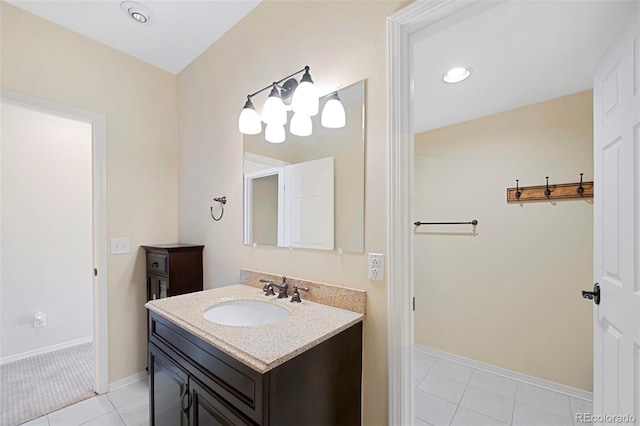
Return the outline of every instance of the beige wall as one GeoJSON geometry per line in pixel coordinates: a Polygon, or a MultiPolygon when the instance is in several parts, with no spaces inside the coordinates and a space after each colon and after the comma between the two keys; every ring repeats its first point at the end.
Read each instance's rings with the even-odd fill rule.
{"type": "Polygon", "coordinates": [[[5,3],[0,1],[1,25],[1,87],[7,89],[106,115],[107,209],[108,237],[130,237],[132,253],[127,255],[108,256],[109,380],[114,381],[144,370],[146,345],[145,284],[144,258],[138,247],[142,244],[174,242],[177,237],[177,100],[175,76],[5,3]]]}
{"type": "Polygon", "coordinates": [[[365,252],[386,252],[386,122],[385,19],[400,7],[400,3],[388,1],[319,2],[311,1],[299,2],[265,1],[178,75],[180,167],[179,186],[179,234],[183,241],[205,244],[205,282],[207,287],[217,287],[238,281],[239,269],[243,267],[365,289],[368,297],[367,316],[364,329],[364,425],[378,425],[387,423],[387,310],[386,283],[367,280],[367,256],[358,254],[275,248],[245,247],[242,243],[242,137],[237,128],[238,116],[248,93],[309,64],[320,94],[367,78],[367,117],[365,223],[365,252]],[[226,214],[221,222],[213,222],[208,214],[213,197],[227,195],[226,214]]]}
{"type": "Polygon", "coordinates": [[[580,298],[580,290],[590,288],[592,276],[592,205],[590,200],[564,200],[553,202],[506,203],[506,187],[515,186],[515,178],[523,185],[541,185],[549,175],[551,183],[577,182],[582,171],[586,182],[593,179],[592,140],[592,91],[576,94],[419,134],[415,138],[415,217],[420,220],[447,221],[478,220],[477,235],[470,235],[471,226],[441,227],[421,227],[415,236],[415,292],[416,296],[415,331],[416,343],[588,391],[592,389],[592,304],[580,298]]]}

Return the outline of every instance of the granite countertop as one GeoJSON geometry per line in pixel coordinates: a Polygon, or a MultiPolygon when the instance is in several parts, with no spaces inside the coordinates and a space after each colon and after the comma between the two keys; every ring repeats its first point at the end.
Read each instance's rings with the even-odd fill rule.
{"type": "Polygon", "coordinates": [[[365,319],[363,314],[305,300],[300,303],[291,303],[289,298],[266,297],[261,289],[242,284],[235,284],[230,286],[151,301],[144,306],[148,309],[155,312],[260,373],[264,373],[289,360],[357,323],[365,319]],[[232,300],[254,300],[271,303],[286,309],[290,314],[288,318],[278,323],[256,326],[234,326],[218,324],[204,319],[203,312],[214,304],[232,300]]]}

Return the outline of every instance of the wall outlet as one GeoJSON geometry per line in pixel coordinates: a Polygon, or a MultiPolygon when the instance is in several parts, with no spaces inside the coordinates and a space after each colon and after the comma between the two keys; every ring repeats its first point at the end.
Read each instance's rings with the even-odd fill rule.
{"type": "Polygon", "coordinates": [[[41,312],[37,312],[34,316],[34,328],[43,327],[46,325],[46,321],[45,314],[41,312]]]}
{"type": "Polygon", "coordinates": [[[130,253],[130,238],[111,238],[111,254],[125,254],[130,253]]]}
{"type": "Polygon", "coordinates": [[[369,280],[375,280],[384,281],[384,255],[380,253],[369,253],[369,280]]]}

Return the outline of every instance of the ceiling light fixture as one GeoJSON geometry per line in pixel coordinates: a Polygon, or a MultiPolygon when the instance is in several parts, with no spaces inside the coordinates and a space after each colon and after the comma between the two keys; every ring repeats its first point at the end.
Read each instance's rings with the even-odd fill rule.
{"type": "Polygon", "coordinates": [[[142,24],[147,23],[151,20],[151,13],[149,9],[143,5],[139,3],[131,1],[125,1],[120,4],[121,10],[137,22],[142,24]]]}
{"type": "MultiPolygon", "coordinates": [[[[305,68],[279,80],[248,96],[238,121],[239,131],[244,134],[255,135],[262,131],[262,122],[266,123],[265,132],[265,139],[272,143],[283,143],[286,138],[285,126],[287,122],[287,115],[289,110],[293,110],[294,114],[291,120],[289,130],[291,134],[303,137],[311,135],[313,128],[311,117],[317,115],[319,110],[319,99],[309,71],[310,67],[306,66],[305,68]],[[264,105],[261,118],[257,115],[251,98],[271,88],[270,93],[264,105]],[[304,72],[299,84],[294,77],[304,72]]],[[[340,108],[344,117],[344,109],[336,93],[324,107],[322,115],[322,125],[326,127],[339,128],[345,125],[344,118],[340,118],[340,108]],[[338,111],[338,118],[326,121],[327,108],[338,111]],[[340,105],[335,105],[336,101],[340,105]]],[[[327,112],[329,117],[334,117],[336,113],[327,112]]]]}
{"type": "Polygon", "coordinates": [[[449,70],[443,77],[443,82],[451,84],[458,83],[465,80],[470,76],[472,69],[467,67],[457,67],[449,70]]]}

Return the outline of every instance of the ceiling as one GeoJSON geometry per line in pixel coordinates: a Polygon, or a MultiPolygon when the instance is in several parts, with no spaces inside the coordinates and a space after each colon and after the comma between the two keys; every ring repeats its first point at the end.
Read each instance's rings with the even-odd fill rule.
{"type": "MultiPolygon", "coordinates": [[[[455,16],[419,32],[414,38],[414,128],[417,133],[589,89],[596,64],[635,2],[606,0],[602,1],[534,1],[480,2],[483,11],[477,16],[455,16]],[[442,82],[442,75],[453,66],[464,66],[473,68],[471,78],[453,85],[442,82]]],[[[178,73],[259,4],[260,0],[138,0],[151,11],[151,20],[146,24],[137,23],[121,10],[119,0],[86,1],[36,0],[4,0],[14,5],[172,73],[178,73]]]]}
{"type": "Polygon", "coordinates": [[[516,1],[512,2],[486,2],[482,13],[476,17],[456,16],[448,22],[441,22],[417,34],[414,40],[413,62],[414,82],[414,131],[420,132],[468,120],[586,90],[592,88],[592,76],[596,65],[636,2],[630,1],[516,1]],[[469,67],[474,70],[468,79],[458,84],[447,84],[442,81],[443,73],[455,66],[469,67]]]}
{"type": "Polygon", "coordinates": [[[212,44],[259,4],[260,0],[215,0],[197,1],[139,0],[151,13],[151,20],[145,24],[138,23],[120,8],[120,0],[87,1],[33,0],[4,0],[11,4],[81,34],[170,72],[176,74],[182,70],[212,44]]]}

